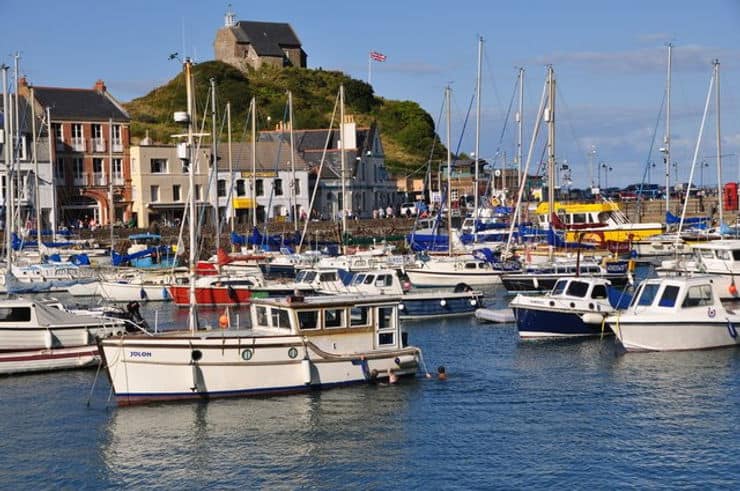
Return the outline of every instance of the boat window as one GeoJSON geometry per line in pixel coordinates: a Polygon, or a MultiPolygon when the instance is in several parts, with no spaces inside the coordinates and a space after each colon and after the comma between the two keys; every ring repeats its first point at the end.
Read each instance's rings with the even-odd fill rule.
{"type": "Polygon", "coordinates": [[[267,327],[268,325],[267,311],[266,307],[258,306],[256,308],[256,312],[257,326],[262,327],[267,327]]]}
{"type": "Polygon", "coordinates": [[[271,308],[272,323],[272,327],[279,328],[290,328],[290,319],[288,311],[284,309],[271,308]]]}
{"type": "Polygon", "coordinates": [[[326,281],[336,281],[337,279],[336,274],[333,272],[324,272],[319,275],[319,280],[323,282],[326,281]]]}
{"type": "Polygon", "coordinates": [[[727,261],[732,259],[732,256],[729,250],[717,250],[716,253],[718,259],[727,261]]]}
{"type": "Polygon", "coordinates": [[[344,321],[344,309],[328,309],[324,311],[324,327],[329,328],[339,328],[345,326],[344,321]]]}
{"type": "Polygon", "coordinates": [[[611,212],[606,211],[602,211],[597,215],[599,223],[604,223],[608,221],[611,215],[611,212]]]}
{"type": "Polygon", "coordinates": [[[605,285],[595,285],[592,291],[591,298],[594,299],[607,299],[607,291],[605,285]]]}
{"type": "Polygon", "coordinates": [[[553,289],[551,295],[559,295],[563,293],[568,282],[568,280],[558,280],[553,289]]]}
{"type": "Polygon", "coordinates": [[[635,294],[632,299],[631,304],[630,302],[630,307],[637,305],[637,302],[641,295],[642,289],[642,285],[639,285],[635,294]]]}
{"type": "Polygon", "coordinates": [[[586,223],[587,219],[585,213],[577,213],[572,215],[572,223],[578,224],[582,223],[586,223]]]}
{"type": "Polygon", "coordinates": [[[571,282],[567,289],[566,294],[571,296],[578,297],[585,297],[588,291],[589,285],[588,283],[580,281],[571,281],[571,282]]]}
{"type": "Polygon", "coordinates": [[[681,307],[692,307],[713,305],[712,293],[712,289],[710,285],[696,285],[698,286],[693,286],[688,289],[686,296],[681,307]]]}
{"type": "Polygon", "coordinates": [[[733,260],[738,261],[740,261],[740,250],[733,250],[732,252],[733,260]]]}
{"type": "Polygon", "coordinates": [[[714,259],[714,251],[710,249],[700,249],[700,253],[702,257],[702,258],[709,259],[714,259]]]}
{"type": "Polygon", "coordinates": [[[369,307],[364,306],[362,307],[353,307],[350,312],[351,320],[350,327],[354,327],[367,326],[369,323],[369,307]]]}
{"type": "Polygon", "coordinates": [[[298,318],[299,326],[301,330],[314,330],[319,328],[318,317],[318,311],[298,311],[298,318]]]}
{"type": "Polygon", "coordinates": [[[299,271],[296,275],[295,281],[298,282],[303,282],[306,275],[306,271],[299,271]]]}
{"type": "Polygon", "coordinates": [[[359,285],[363,284],[365,277],[365,275],[363,274],[356,274],[353,279],[352,282],[353,285],[359,285]]]}
{"type": "Polygon", "coordinates": [[[315,278],[316,276],[316,272],[314,271],[307,271],[309,272],[306,272],[303,282],[304,281],[308,283],[312,282],[315,278]]]}
{"type": "Polygon", "coordinates": [[[0,322],[26,322],[30,321],[31,317],[31,311],[30,307],[13,307],[9,308],[0,308],[0,322]]]}
{"type": "Polygon", "coordinates": [[[478,264],[479,263],[471,262],[467,262],[469,263],[465,263],[465,269],[476,269],[478,264]]]}
{"type": "Polygon", "coordinates": [[[223,286],[252,286],[254,282],[244,279],[246,280],[231,280],[222,282],[223,286]]]}
{"type": "Polygon", "coordinates": [[[374,279],[374,275],[368,275],[365,277],[364,284],[369,285],[373,284],[374,279]]]}
{"type": "Polygon", "coordinates": [[[392,277],[389,275],[379,275],[376,280],[375,285],[377,287],[387,287],[392,285],[392,277]]]}
{"type": "Polygon", "coordinates": [[[655,299],[657,293],[660,286],[659,284],[646,284],[643,288],[637,305],[643,306],[647,306],[651,305],[655,299]]]}
{"type": "Polygon", "coordinates": [[[382,307],[378,309],[379,318],[378,322],[377,345],[382,346],[395,345],[395,339],[394,308],[390,307],[382,307]]]}
{"type": "Polygon", "coordinates": [[[663,293],[659,302],[657,306],[664,307],[674,307],[676,302],[677,297],[680,290],[679,286],[673,286],[669,285],[664,288],[663,293]]]}

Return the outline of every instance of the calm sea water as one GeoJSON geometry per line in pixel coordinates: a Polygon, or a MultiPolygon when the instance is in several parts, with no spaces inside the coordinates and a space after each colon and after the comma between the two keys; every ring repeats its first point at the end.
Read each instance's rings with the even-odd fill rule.
{"type": "MultiPolygon", "coordinates": [[[[519,342],[514,325],[479,324],[474,318],[405,324],[412,343],[422,347],[428,369],[435,373],[437,364],[448,367],[448,381],[420,378],[395,385],[359,386],[291,396],[157,405],[119,409],[109,400],[110,387],[102,374],[94,388],[90,408],[86,404],[96,371],[90,370],[0,378],[0,489],[58,488],[320,488],[324,489],[487,488],[563,487],[580,489],[679,487],[737,489],[740,485],[738,418],[740,411],[740,349],[650,354],[620,354],[611,338],[583,341],[519,342]]],[[[186,313],[168,305],[146,306],[147,315],[159,308],[160,322],[184,322],[186,313]]],[[[488,304],[500,306],[506,303],[501,290],[489,291],[488,304]]]]}

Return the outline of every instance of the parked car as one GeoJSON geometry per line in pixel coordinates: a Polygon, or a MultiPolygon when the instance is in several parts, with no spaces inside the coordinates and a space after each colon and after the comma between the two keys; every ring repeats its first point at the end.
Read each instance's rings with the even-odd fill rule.
{"type": "Polygon", "coordinates": [[[399,212],[401,217],[415,217],[418,213],[417,204],[413,202],[409,202],[401,204],[399,212]]]}

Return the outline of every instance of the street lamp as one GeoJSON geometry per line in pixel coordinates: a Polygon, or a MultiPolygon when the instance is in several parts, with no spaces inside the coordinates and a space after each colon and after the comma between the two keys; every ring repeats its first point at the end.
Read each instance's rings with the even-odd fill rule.
{"type": "MultiPolygon", "coordinates": [[[[604,188],[608,190],[608,172],[612,171],[614,169],[613,168],[605,163],[601,162],[600,170],[602,167],[604,170],[605,181],[604,182],[604,188]]],[[[600,175],[600,171],[599,173],[599,184],[601,180],[600,175]]]]}

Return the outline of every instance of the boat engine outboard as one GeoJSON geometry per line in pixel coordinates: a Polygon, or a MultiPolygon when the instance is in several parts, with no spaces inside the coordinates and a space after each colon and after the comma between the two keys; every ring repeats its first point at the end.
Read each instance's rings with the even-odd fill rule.
{"type": "MultiPolygon", "coordinates": [[[[133,301],[128,303],[126,307],[126,311],[128,314],[128,319],[135,324],[141,328],[145,330],[149,330],[150,328],[147,322],[143,317],[140,312],[140,306],[139,302],[133,301]]],[[[127,325],[126,329],[129,333],[136,330],[133,326],[127,325]]]]}

